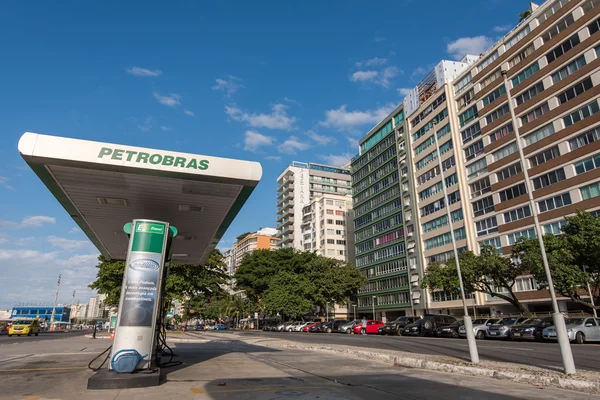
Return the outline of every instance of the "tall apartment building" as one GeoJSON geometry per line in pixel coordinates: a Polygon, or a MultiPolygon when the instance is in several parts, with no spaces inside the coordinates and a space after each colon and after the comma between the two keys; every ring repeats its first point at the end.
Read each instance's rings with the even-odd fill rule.
{"type": "Polygon", "coordinates": [[[104,300],[106,299],[106,295],[98,294],[94,297],[90,298],[87,310],[86,317],[88,319],[98,319],[103,318],[105,309],[104,300]]]}
{"type": "Polygon", "coordinates": [[[277,234],[277,230],[273,228],[262,228],[262,229],[254,233],[248,235],[238,240],[234,245],[235,259],[233,263],[234,267],[233,274],[241,262],[245,255],[259,249],[276,249],[280,247],[279,240],[275,235],[277,234]]]}
{"type": "Polygon", "coordinates": [[[322,256],[336,259],[347,262],[354,262],[354,239],[352,201],[350,197],[330,194],[322,194],[312,199],[302,210],[302,230],[303,250],[312,251],[322,256]]]}
{"type": "MultiPolygon", "coordinates": [[[[471,231],[466,231],[472,242],[492,244],[504,254],[510,254],[511,247],[520,236],[536,237],[523,170],[528,171],[535,204],[544,233],[559,233],[565,217],[579,210],[597,211],[600,207],[600,106],[600,58],[600,9],[598,0],[548,1],[534,10],[531,16],[506,35],[455,81],[453,89],[460,131],[460,151],[465,163],[464,178],[468,186],[469,217],[474,220],[471,231]],[[517,132],[526,160],[524,166],[520,161],[516,138],[517,132]]],[[[538,291],[532,276],[522,276],[515,288],[520,299],[534,312],[550,310],[548,291],[538,291]]],[[[477,301],[484,311],[509,310],[510,306],[498,299],[486,297],[477,301]]],[[[563,311],[570,306],[565,298],[558,300],[563,311]]]]}
{"type": "Polygon", "coordinates": [[[351,190],[350,171],[346,168],[340,168],[314,163],[307,163],[294,161],[280,174],[277,180],[278,185],[277,192],[277,228],[282,247],[290,247],[300,250],[304,249],[303,237],[301,231],[303,208],[319,194],[325,193],[350,196],[351,190]]]}
{"type": "MultiPolygon", "coordinates": [[[[416,264],[413,214],[405,140],[404,107],[401,105],[372,129],[367,134],[359,143],[359,154],[351,161],[354,208],[355,250],[356,265],[368,280],[368,284],[358,292],[358,312],[362,315],[371,315],[373,307],[378,317],[391,319],[401,315],[412,315],[413,295],[410,288],[409,268],[416,268],[416,264]]],[[[417,304],[421,300],[415,296],[414,300],[417,304]]]]}

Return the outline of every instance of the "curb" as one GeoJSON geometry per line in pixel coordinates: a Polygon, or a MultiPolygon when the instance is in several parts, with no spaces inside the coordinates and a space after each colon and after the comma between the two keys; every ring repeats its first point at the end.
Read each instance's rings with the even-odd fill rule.
{"type": "Polygon", "coordinates": [[[451,373],[456,373],[473,376],[479,376],[539,386],[572,390],[592,394],[600,394],[600,382],[570,378],[549,371],[550,376],[544,376],[540,374],[505,371],[495,368],[484,368],[458,365],[406,356],[389,355],[371,351],[344,349],[338,349],[324,346],[279,344],[260,344],[267,347],[276,347],[323,352],[332,354],[350,356],[354,358],[358,357],[364,359],[373,360],[394,366],[423,369],[451,373]]]}

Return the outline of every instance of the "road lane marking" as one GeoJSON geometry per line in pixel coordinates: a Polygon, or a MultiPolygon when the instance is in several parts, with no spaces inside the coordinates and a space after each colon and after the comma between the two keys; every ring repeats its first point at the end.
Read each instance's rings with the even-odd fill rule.
{"type": "MultiPolygon", "coordinates": [[[[479,345],[478,343],[477,348],[496,349],[504,349],[515,350],[532,351],[536,351],[536,349],[524,348],[515,347],[499,346],[489,346],[479,345]]],[[[464,347],[468,347],[468,345],[464,344],[459,344],[458,346],[464,347]]]]}
{"type": "Polygon", "coordinates": [[[202,388],[190,388],[190,392],[193,394],[208,394],[231,393],[259,392],[262,391],[273,391],[294,390],[317,389],[322,387],[314,386],[298,386],[296,387],[287,387],[265,388],[236,389],[216,390],[206,390],[202,388]]]}
{"type": "Polygon", "coordinates": [[[14,369],[0,369],[0,372],[20,372],[41,371],[52,371],[69,370],[73,370],[86,369],[89,367],[85,366],[81,366],[83,367],[62,367],[40,368],[26,368],[18,369],[20,368],[14,369]]]}

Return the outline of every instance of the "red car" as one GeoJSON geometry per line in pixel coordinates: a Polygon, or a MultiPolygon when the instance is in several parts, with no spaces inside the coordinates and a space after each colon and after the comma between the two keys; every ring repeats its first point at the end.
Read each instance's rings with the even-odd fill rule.
{"type": "MultiPolygon", "coordinates": [[[[368,334],[378,334],[378,329],[386,324],[383,321],[379,320],[369,320],[367,321],[366,332],[368,334]]],[[[359,322],[353,326],[353,332],[356,334],[360,334],[363,328],[362,324],[363,323],[359,322]]]]}
{"type": "Polygon", "coordinates": [[[302,328],[302,332],[309,332],[309,329],[314,326],[320,323],[321,322],[312,322],[306,325],[306,326],[302,328]]]}

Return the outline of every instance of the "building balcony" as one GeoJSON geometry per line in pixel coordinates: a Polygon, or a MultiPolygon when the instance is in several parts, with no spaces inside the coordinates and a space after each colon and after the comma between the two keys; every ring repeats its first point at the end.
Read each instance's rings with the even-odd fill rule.
{"type": "Polygon", "coordinates": [[[294,222],[294,218],[292,217],[287,217],[289,218],[285,218],[281,221],[283,226],[284,226],[295,223],[294,222]]]}

